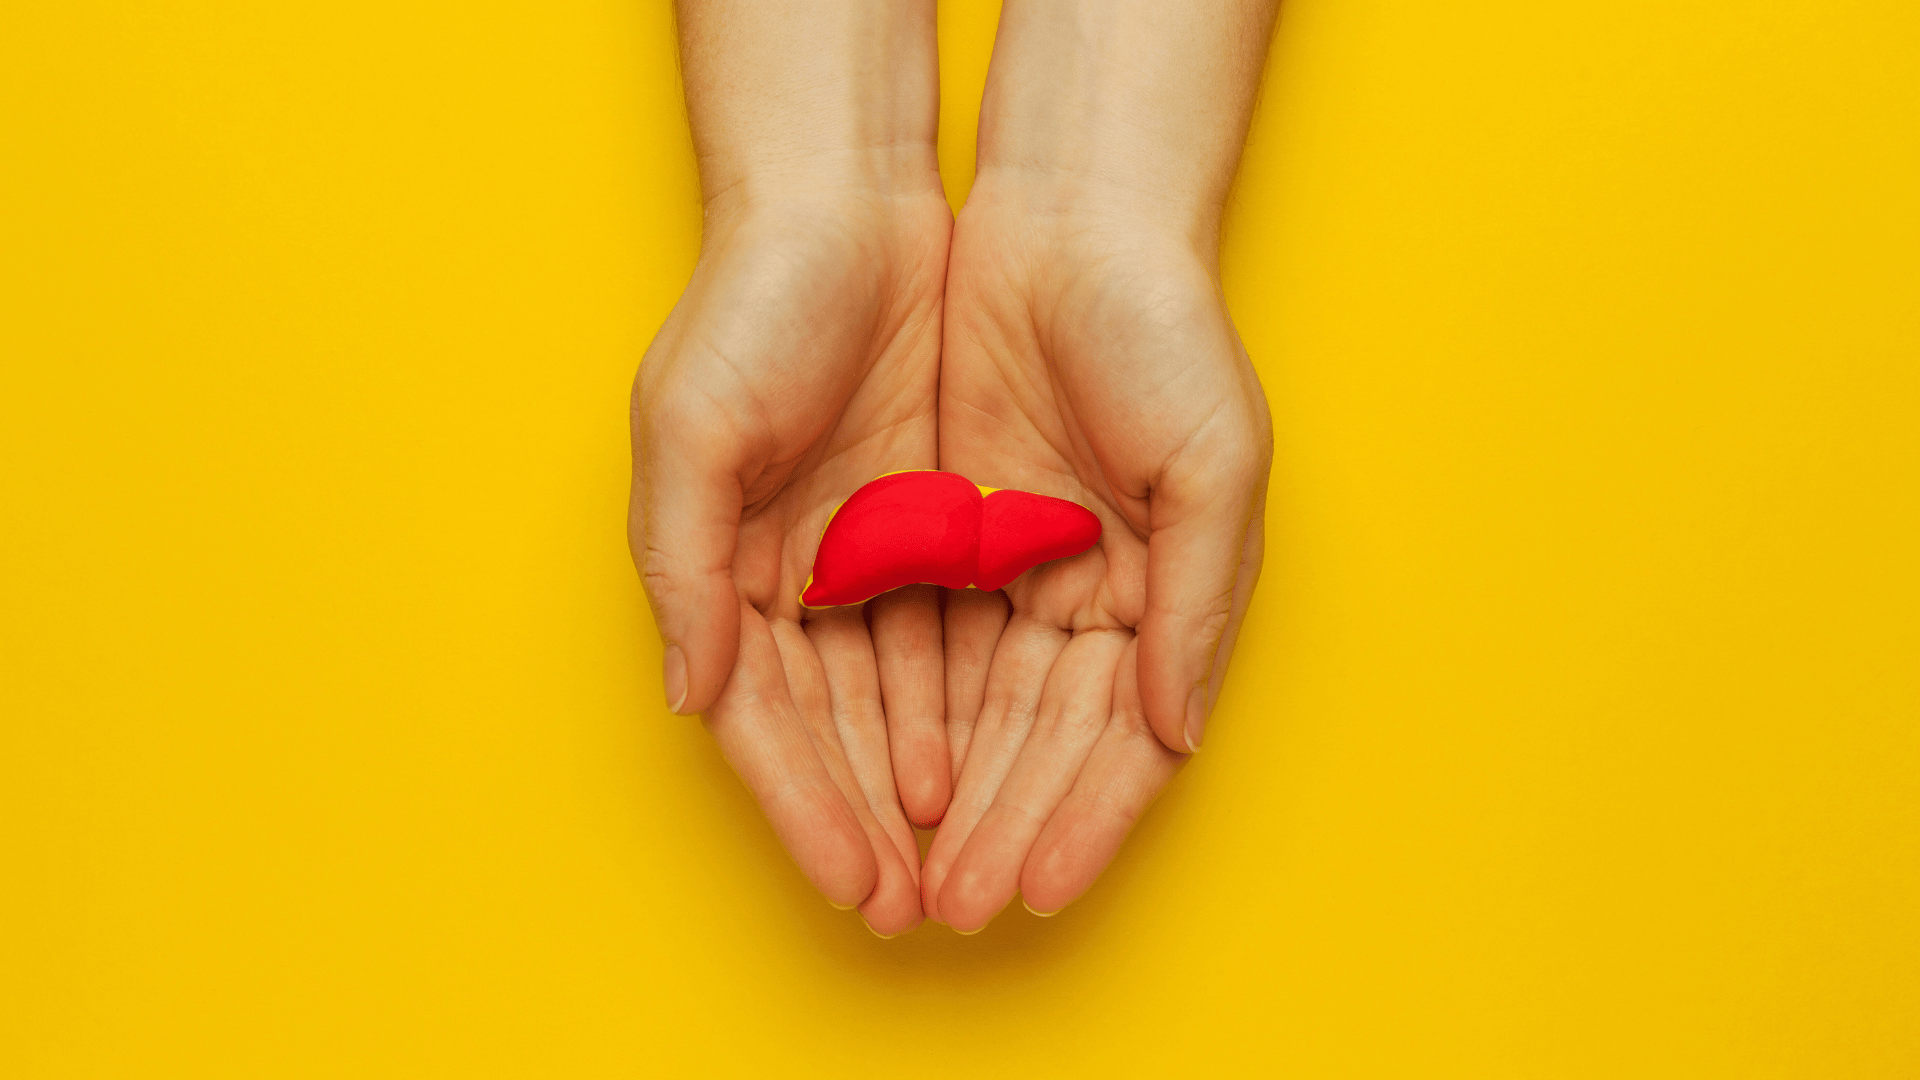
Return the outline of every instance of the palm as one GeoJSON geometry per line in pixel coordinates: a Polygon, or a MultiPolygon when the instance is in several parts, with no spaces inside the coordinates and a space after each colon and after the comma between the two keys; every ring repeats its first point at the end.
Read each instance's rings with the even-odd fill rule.
{"type": "Polygon", "coordinates": [[[897,758],[912,802],[946,798],[945,746],[938,739],[938,611],[931,596],[906,594],[875,605],[871,635],[859,608],[805,614],[797,600],[822,528],[838,502],[881,471],[933,465],[941,297],[948,219],[938,199],[904,216],[841,206],[735,229],[711,243],[686,293],[649,350],[635,392],[634,549],[664,627],[712,669],[689,671],[689,707],[700,711],[801,866],[831,900],[858,904],[875,929],[896,933],[919,920],[917,854],[894,779],[897,758]],[[891,740],[882,710],[883,687],[889,709],[902,715],[891,740]]]}
{"type": "MultiPolygon", "coordinates": [[[[1084,891],[1115,851],[1132,820],[1185,759],[1156,739],[1141,692],[1167,694],[1168,636],[1219,636],[1243,603],[1259,558],[1256,519],[1243,515],[1228,542],[1223,597],[1197,597],[1165,568],[1169,558],[1220,556],[1221,521],[1232,522],[1237,478],[1256,465],[1263,481],[1267,438],[1265,403],[1203,262],[1177,242],[1158,243],[1127,223],[1088,222],[1036,232],[1032,215],[1001,211],[989,199],[970,204],[956,228],[948,282],[946,349],[941,373],[940,464],[986,485],[1027,489],[1074,500],[1095,510],[1104,525],[1101,543],[1083,555],[1039,568],[1008,586],[1004,629],[986,597],[956,595],[949,614],[949,657],[992,656],[989,665],[950,662],[949,715],[959,776],[955,797],[924,872],[928,912],[960,927],[982,924],[1019,890],[1043,910],[1053,910],[1084,891]]],[[[1225,660],[1202,679],[1216,690],[1225,660]]]]}

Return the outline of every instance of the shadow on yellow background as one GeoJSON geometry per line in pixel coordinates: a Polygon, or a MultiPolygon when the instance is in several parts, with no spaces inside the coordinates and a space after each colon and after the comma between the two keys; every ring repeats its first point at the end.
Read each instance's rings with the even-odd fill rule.
{"type": "MultiPolygon", "coordinates": [[[[1272,399],[1279,439],[1265,575],[1210,739],[1091,894],[1045,923],[1015,908],[974,939],[933,927],[884,943],[812,895],[698,726],[664,713],[655,641],[623,543],[626,385],[696,257],[700,216],[666,7],[661,3],[22,3],[0,16],[0,996],[0,1075],[67,1076],[1137,1075],[1914,1077],[1920,1055],[1920,13],[1910,2],[1288,3],[1228,226],[1225,289],[1272,399]]],[[[943,154],[955,203],[963,197],[995,6],[943,5],[943,154]]]]}

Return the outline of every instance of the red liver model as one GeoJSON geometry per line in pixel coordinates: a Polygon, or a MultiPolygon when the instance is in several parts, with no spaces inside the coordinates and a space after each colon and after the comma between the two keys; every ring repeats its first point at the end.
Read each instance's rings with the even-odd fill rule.
{"type": "Polygon", "coordinates": [[[1087,509],[1065,500],[1014,490],[996,490],[987,494],[959,474],[929,470],[889,474],[864,485],[836,510],[823,535],[801,603],[811,608],[856,604],[906,584],[929,583],[955,588],[999,589],[1036,564],[1085,552],[1101,534],[1100,520],[1087,509]]]}

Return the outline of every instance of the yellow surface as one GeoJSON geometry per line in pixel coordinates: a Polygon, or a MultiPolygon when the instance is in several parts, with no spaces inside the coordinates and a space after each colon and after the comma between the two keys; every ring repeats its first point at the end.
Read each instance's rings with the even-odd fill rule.
{"type": "MultiPolygon", "coordinates": [[[[1920,7],[1880,2],[1290,0],[1229,226],[1226,289],[1271,394],[1279,437],[1267,569],[1209,742],[1086,900],[1044,923],[1015,908],[973,939],[935,928],[883,943],[812,895],[698,726],[663,712],[656,646],[623,544],[626,390],[636,359],[691,268],[699,219],[665,6],[653,3],[12,3],[0,5],[0,500],[0,1075],[11,1077],[1128,1075],[1912,1077],[1920,1074],[1920,7]]],[[[964,188],[992,6],[951,4],[943,16],[949,179],[964,188]]]]}

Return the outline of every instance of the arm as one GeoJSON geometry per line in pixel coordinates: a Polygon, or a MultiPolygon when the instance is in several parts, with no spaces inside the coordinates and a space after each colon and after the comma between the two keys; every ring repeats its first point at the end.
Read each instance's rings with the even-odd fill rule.
{"type": "Polygon", "coordinates": [[[935,161],[936,82],[932,1],[843,0],[805,5],[764,0],[687,0],[679,6],[684,77],[706,208],[702,252],[689,285],[648,349],[635,384],[633,415],[635,470],[628,534],[664,641],[663,690],[673,712],[699,713],[805,873],[835,904],[854,905],[884,934],[918,922],[917,855],[888,759],[937,759],[938,790],[913,795],[945,803],[948,775],[939,722],[938,651],[938,610],[930,597],[905,595],[874,606],[871,631],[858,608],[806,616],[796,602],[819,533],[834,505],[877,473],[933,464],[941,289],[950,224],[935,161]],[[890,732],[880,708],[882,696],[922,724],[890,732]]]}
{"type": "Polygon", "coordinates": [[[680,0],[677,7],[683,82],[710,230],[715,216],[727,222],[741,211],[769,204],[939,192],[937,155],[938,87],[934,0],[829,0],[812,4],[793,0],[680,0]]]}
{"type": "Polygon", "coordinates": [[[1219,295],[1217,257],[1220,216],[1248,122],[1275,9],[1267,0],[1155,3],[1144,0],[1007,0],[983,107],[978,178],[955,230],[949,274],[940,435],[942,463],[985,484],[1030,489],[1087,504],[1103,519],[1102,541],[1089,553],[1038,568],[1009,586],[1003,615],[981,614],[982,599],[948,608],[949,724],[961,772],[950,812],[923,871],[927,912],[964,930],[985,923],[1017,890],[1048,911],[1080,894],[1112,857],[1133,821],[1201,740],[1262,561],[1262,516],[1272,436],[1264,396],[1219,295]]]}
{"type": "Polygon", "coordinates": [[[1209,258],[1216,255],[1220,216],[1243,146],[1278,5],[1276,0],[1196,0],[1175,4],[1138,0],[1009,0],[1004,6],[979,124],[978,173],[983,181],[1017,197],[1031,214],[1058,215],[1093,208],[1134,217],[1140,227],[1178,233],[1209,258]]]}

